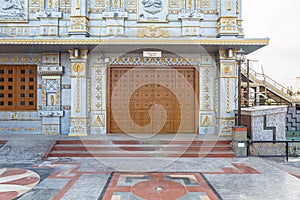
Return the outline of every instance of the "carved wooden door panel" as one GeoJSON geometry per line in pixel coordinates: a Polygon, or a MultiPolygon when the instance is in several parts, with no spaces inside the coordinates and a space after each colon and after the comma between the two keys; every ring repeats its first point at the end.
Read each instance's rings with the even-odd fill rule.
{"type": "Polygon", "coordinates": [[[108,107],[109,112],[108,121],[108,132],[113,133],[129,132],[132,133],[176,133],[178,132],[193,133],[197,131],[196,125],[197,117],[196,101],[197,101],[195,90],[196,79],[195,76],[195,69],[191,68],[184,68],[180,69],[172,68],[123,68],[111,67],[109,78],[110,78],[109,93],[110,97],[108,107]]]}

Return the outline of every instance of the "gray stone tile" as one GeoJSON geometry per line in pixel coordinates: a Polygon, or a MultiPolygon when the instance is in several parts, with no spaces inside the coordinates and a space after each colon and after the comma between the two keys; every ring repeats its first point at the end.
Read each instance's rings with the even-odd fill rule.
{"type": "Polygon", "coordinates": [[[24,194],[18,198],[16,199],[19,200],[49,200],[53,198],[53,197],[60,191],[56,189],[34,189],[24,194]]]}
{"type": "Polygon", "coordinates": [[[44,180],[35,187],[35,189],[62,189],[70,180],[71,179],[59,178],[47,178],[44,180]]]}
{"type": "Polygon", "coordinates": [[[23,161],[39,161],[42,157],[48,150],[51,146],[53,142],[54,141],[46,140],[28,140],[28,139],[24,141],[16,140],[9,140],[2,148],[3,150],[3,147],[5,152],[4,155],[0,154],[0,158],[2,161],[6,161],[10,162],[14,161],[18,162],[23,161]]]}
{"type": "Polygon", "coordinates": [[[255,175],[233,175],[229,174],[219,175],[204,175],[210,183],[216,190],[224,200],[240,199],[244,199],[244,196],[248,200],[266,199],[270,199],[275,200],[275,199],[282,200],[300,200],[300,190],[295,188],[300,188],[300,183],[299,179],[293,177],[287,174],[283,173],[279,174],[269,174],[265,175],[261,174],[255,175]]]}
{"type": "Polygon", "coordinates": [[[82,199],[82,200],[86,199],[91,200],[98,200],[99,197],[110,175],[108,174],[83,174],[78,180],[68,191],[63,197],[62,200],[78,199],[82,199]]]}

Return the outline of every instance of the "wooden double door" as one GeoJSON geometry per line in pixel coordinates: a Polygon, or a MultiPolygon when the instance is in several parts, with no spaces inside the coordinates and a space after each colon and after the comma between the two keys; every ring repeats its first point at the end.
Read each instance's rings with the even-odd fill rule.
{"type": "Polygon", "coordinates": [[[182,67],[137,67],[133,68],[115,67],[110,67],[108,75],[108,119],[107,121],[108,133],[179,133],[193,133],[197,132],[198,94],[197,84],[198,80],[198,74],[194,68],[182,67]]]}

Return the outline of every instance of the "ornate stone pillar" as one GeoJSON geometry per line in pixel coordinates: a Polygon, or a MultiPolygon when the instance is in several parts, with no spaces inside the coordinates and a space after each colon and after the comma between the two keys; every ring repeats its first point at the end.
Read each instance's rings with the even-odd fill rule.
{"type": "Polygon", "coordinates": [[[218,81],[218,95],[219,93],[218,102],[218,112],[217,123],[218,133],[221,135],[232,135],[231,127],[235,125],[235,114],[237,95],[236,91],[237,83],[236,85],[237,77],[237,67],[234,54],[229,56],[227,50],[219,50],[219,75],[217,79],[218,81]]]}
{"type": "Polygon", "coordinates": [[[91,133],[94,134],[106,134],[106,94],[107,68],[106,64],[102,55],[96,54],[91,56],[91,61],[92,65],[90,65],[91,75],[91,82],[93,83],[91,86],[91,133]]]}
{"type": "Polygon", "coordinates": [[[216,122],[215,120],[216,118],[215,113],[216,87],[215,85],[216,71],[217,73],[214,59],[215,58],[208,54],[202,54],[201,57],[201,62],[199,70],[199,74],[200,79],[199,84],[199,91],[200,95],[199,98],[200,102],[199,119],[199,133],[202,134],[211,134],[215,133],[215,126],[216,122]]]}
{"type": "Polygon", "coordinates": [[[88,11],[88,5],[87,0],[72,0],[71,14],[70,18],[71,22],[68,32],[71,36],[77,36],[86,37],[90,35],[89,32],[88,23],[89,25],[89,19],[87,15],[88,11]]]}
{"type": "Polygon", "coordinates": [[[216,36],[220,37],[233,36],[237,36],[242,35],[241,30],[241,22],[238,18],[237,11],[239,12],[239,1],[235,0],[221,0],[220,11],[220,17],[218,20],[217,31],[218,35],[216,36]]]}
{"type": "Polygon", "coordinates": [[[83,50],[75,49],[73,50],[69,50],[70,56],[70,65],[71,71],[70,69],[71,87],[71,118],[70,116],[71,121],[70,134],[71,136],[86,135],[89,133],[89,101],[90,97],[89,88],[89,81],[87,63],[87,56],[88,50],[83,50]]]}
{"type": "Polygon", "coordinates": [[[42,109],[39,113],[39,115],[42,119],[42,134],[60,134],[61,119],[59,118],[63,117],[64,113],[61,109],[61,77],[64,72],[64,68],[60,64],[60,53],[43,53],[42,56],[42,65],[38,67],[38,73],[42,78],[42,109]]]}

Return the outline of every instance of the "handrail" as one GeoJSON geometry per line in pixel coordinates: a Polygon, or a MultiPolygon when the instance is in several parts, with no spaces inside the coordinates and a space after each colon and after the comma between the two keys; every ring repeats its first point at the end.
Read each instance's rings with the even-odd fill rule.
{"type": "MultiPolygon", "coordinates": [[[[291,102],[295,102],[297,99],[293,96],[292,91],[288,88],[279,83],[265,74],[259,73],[252,69],[249,69],[249,76],[252,81],[256,83],[264,86],[272,91],[277,93],[277,95],[281,96],[291,102]]],[[[240,68],[242,69],[242,73],[246,74],[247,72],[246,68],[243,66],[240,68]]]]}
{"type": "MultiPolygon", "coordinates": [[[[254,77],[254,78],[261,81],[263,80],[264,81],[272,85],[277,86],[281,88],[281,90],[288,91],[288,88],[284,86],[270,77],[264,74],[256,72],[255,70],[251,69],[249,69],[249,75],[255,76],[254,77]],[[262,80],[261,79],[257,78],[260,77],[262,77],[262,80]]],[[[246,73],[246,68],[244,67],[242,67],[244,72],[246,73]]]]}
{"type": "MultiPolygon", "coordinates": [[[[289,158],[289,143],[299,143],[300,145],[300,141],[296,140],[298,141],[290,140],[292,141],[288,140],[284,140],[286,141],[249,141],[249,143],[248,147],[253,144],[258,143],[258,144],[261,143],[265,143],[269,144],[270,143],[274,144],[279,143],[285,143],[285,155],[280,155],[281,157],[285,157],[287,162],[289,158]]],[[[263,155],[265,156],[258,156],[261,157],[273,157],[276,155],[267,155],[269,156],[263,155]]],[[[278,155],[277,156],[278,158],[278,155]]]]}

